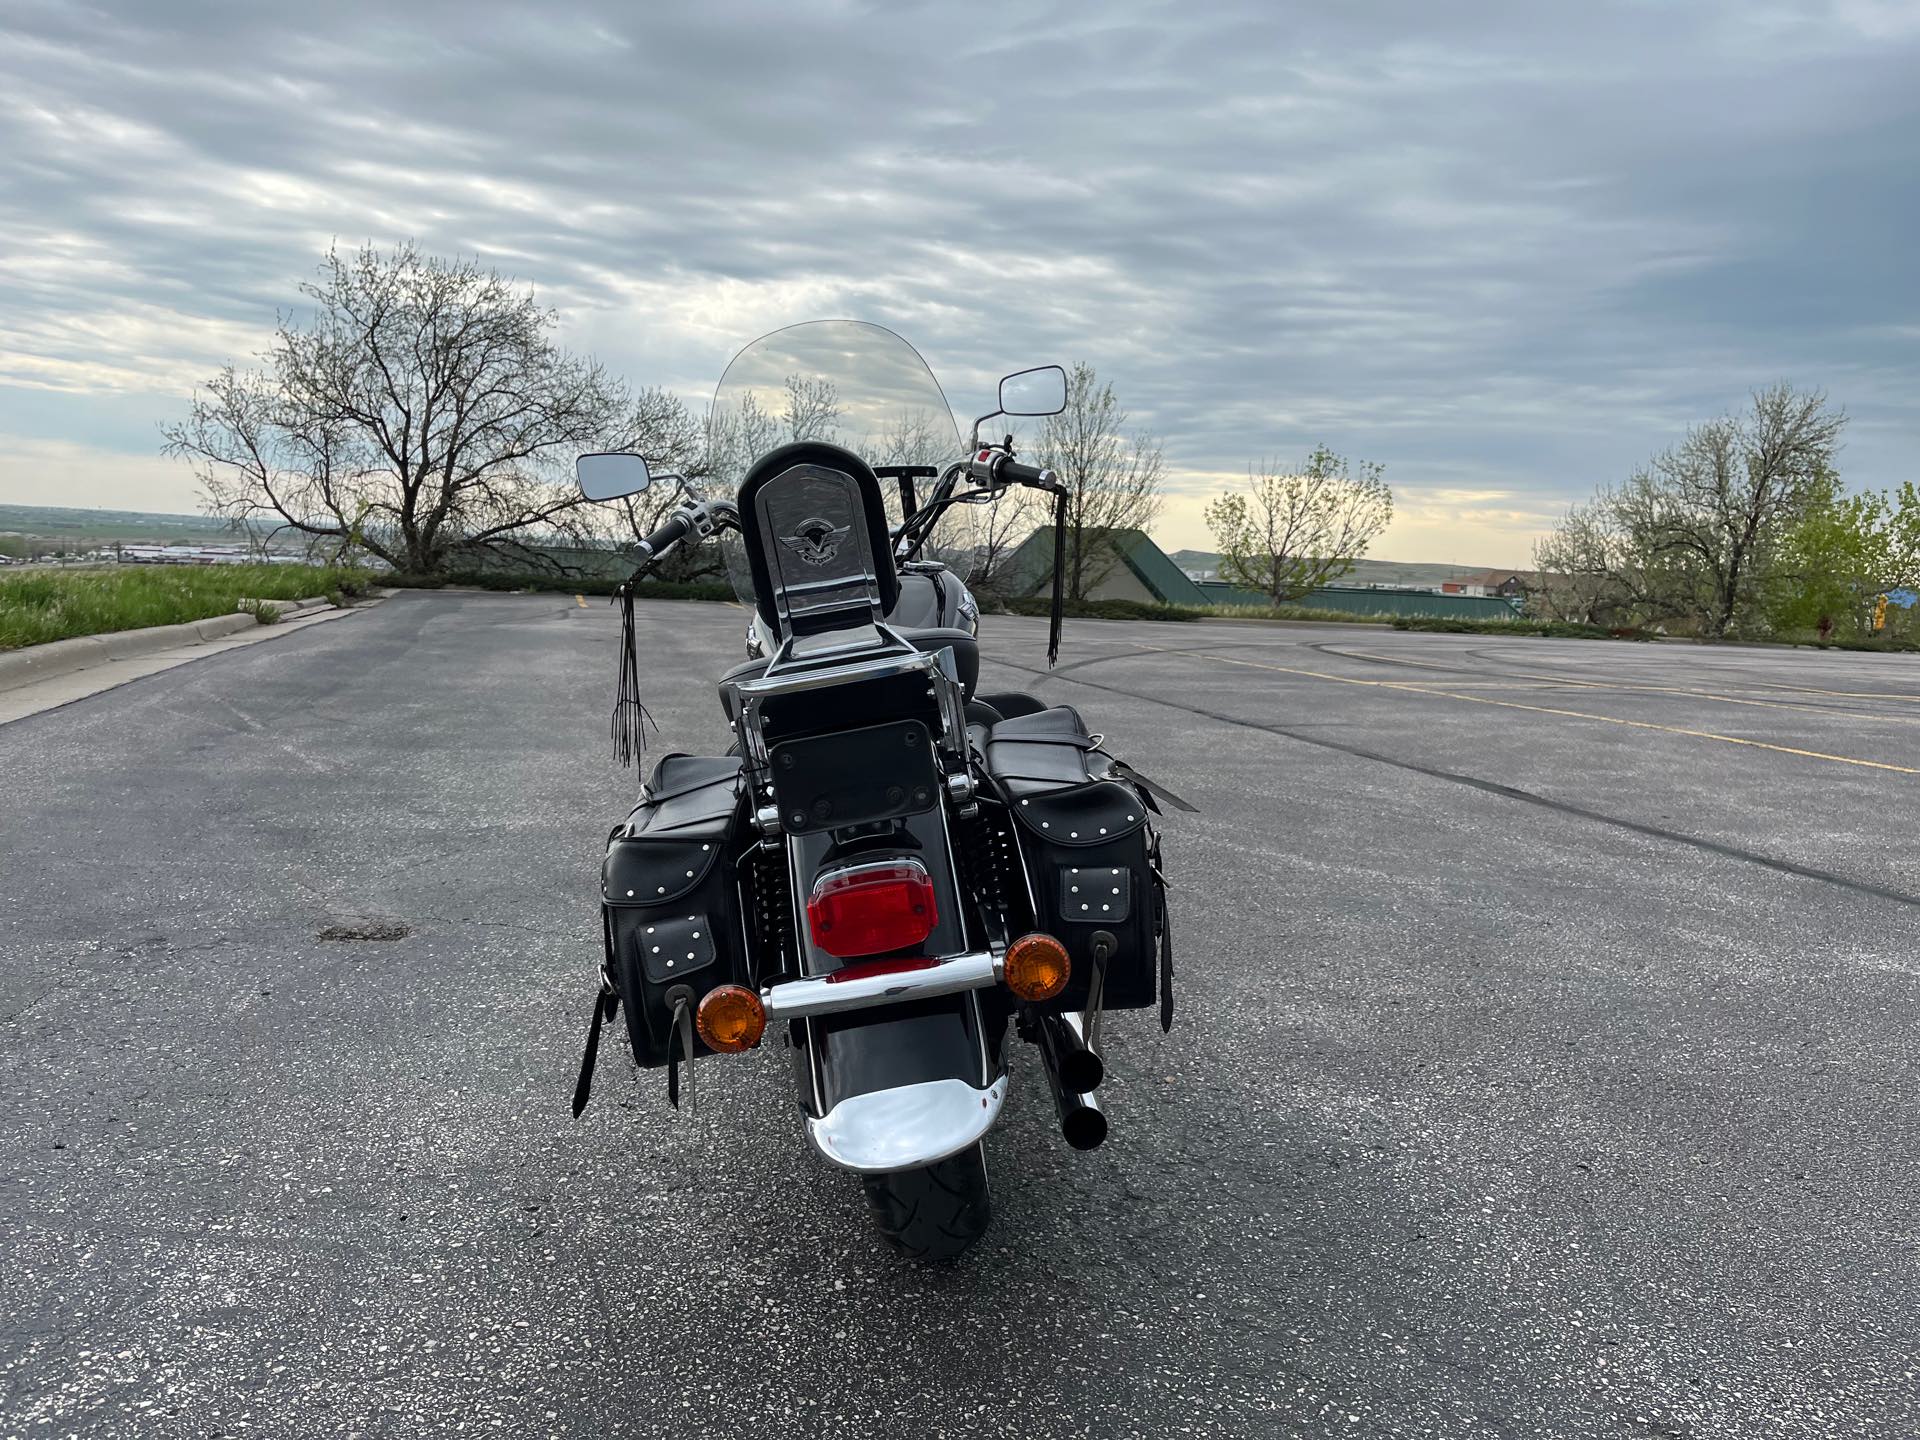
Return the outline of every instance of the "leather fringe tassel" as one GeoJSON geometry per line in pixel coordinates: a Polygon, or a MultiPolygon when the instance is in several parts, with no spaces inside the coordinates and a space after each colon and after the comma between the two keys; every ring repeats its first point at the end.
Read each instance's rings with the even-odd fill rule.
{"type": "Polygon", "coordinates": [[[622,622],[619,673],[610,727],[615,761],[622,766],[634,765],[643,757],[646,728],[654,723],[640,698],[638,687],[638,665],[632,584],[630,580],[616,589],[612,600],[621,607],[622,622]]]}
{"type": "Polygon", "coordinates": [[[1068,496],[1063,493],[1056,495],[1054,511],[1054,542],[1053,583],[1051,599],[1049,639],[1047,656],[1050,669],[1056,664],[1063,625],[1065,544],[1068,496]]]}
{"type": "Polygon", "coordinates": [[[673,1108],[680,1109],[681,1081],[681,1051],[684,1051],[686,1071],[685,1086],[687,1114],[695,1114],[694,1072],[693,1067],[695,1053],[693,1005],[690,994],[681,987],[671,993],[674,999],[674,1010],[670,1028],[674,1032],[670,1042],[668,1066],[668,1099],[673,1108]]]}

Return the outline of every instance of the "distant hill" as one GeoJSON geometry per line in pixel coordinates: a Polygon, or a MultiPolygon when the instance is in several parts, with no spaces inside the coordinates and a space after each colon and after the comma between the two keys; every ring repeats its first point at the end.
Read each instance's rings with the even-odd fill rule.
{"type": "Polygon", "coordinates": [[[210,516],[68,507],[50,507],[0,504],[0,533],[15,532],[25,536],[59,542],[96,543],[117,541],[163,543],[169,539],[203,541],[227,531],[227,522],[210,516]]]}
{"type": "MultiPolygon", "coordinates": [[[[1491,567],[1484,565],[1464,565],[1427,562],[1400,562],[1385,560],[1363,559],[1356,562],[1354,570],[1337,583],[1348,585],[1399,585],[1430,586],[1471,574],[1483,573],[1491,567]]],[[[1172,553],[1170,557],[1182,570],[1217,570],[1220,558],[1219,553],[1194,550],[1181,550],[1172,553]]]]}

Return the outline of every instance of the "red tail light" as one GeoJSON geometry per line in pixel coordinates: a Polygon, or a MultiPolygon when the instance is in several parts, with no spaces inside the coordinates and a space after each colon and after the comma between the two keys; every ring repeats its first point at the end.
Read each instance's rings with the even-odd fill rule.
{"type": "Polygon", "coordinates": [[[848,958],[880,954],[922,944],[938,921],[934,886],[925,867],[915,859],[903,859],[856,866],[824,874],[816,881],[807,904],[808,923],[814,945],[835,957],[848,958]]]}

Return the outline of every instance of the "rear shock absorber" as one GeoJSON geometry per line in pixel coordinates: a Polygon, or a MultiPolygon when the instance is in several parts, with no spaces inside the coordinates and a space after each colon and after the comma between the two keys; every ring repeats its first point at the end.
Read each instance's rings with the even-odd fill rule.
{"type": "Polygon", "coordinates": [[[750,852],[746,869],[750,894],[750,912],[755,948],[760,964],[756,983],[764,985],[797,973],[795,946],[795,914],[783,846],[756,845],[750,852]]]}
{"type": "Polygon", "coordinates": [[[976,815],[963,824],[960,845],[965,877],[990,925],[998,928],[1003,940],[1009,940],[1030,921],[1023,877],[1017,873],[1018,860],[1003,808],[993,802],[982,802],[976,815]]]}

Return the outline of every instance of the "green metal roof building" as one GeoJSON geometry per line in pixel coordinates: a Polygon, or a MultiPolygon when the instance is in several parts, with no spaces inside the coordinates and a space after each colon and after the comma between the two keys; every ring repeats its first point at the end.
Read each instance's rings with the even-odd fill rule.
{"type": "MultiPolygon", "coordinates": [[[[1089,547],[1089,567],[1098,577],[1088,589],[1088,597],[1187,606],[1265,606],[1267,597],[1220,581],[1195,582],[1144,532],[1135,528],[1099,531],[1100,541],[1089,547]]],[[[1289,602],[1304,607],[1356,614],[1487,619],[1512,619],[1519,606],[1499,596],[1473,596],[1359,586],[1327,585],[1289,602]]],[[[996,586],[1006,594],[1038,595],[1050,588],[1054,540],[1052,525],[1037,528],[1003,563],[996,586]]]]}
{"type": "MultiPolygon", "coordinates": [[[[1197,606],[1219,603],[1208,599],[1200,586],[1186,575],[1145,532],[1137,529],[1114,529],[1097,532],[1088,546],[1086,572],[1098,576],[1088,588],[1088,598],[1133,600],[1137,602],[1197,606]]],[[[1038,594],[1050,587],[1054,546],[1054,526],[1039,526],[1003,563],[999,588],[1010,594],[1038,594]]]]}

